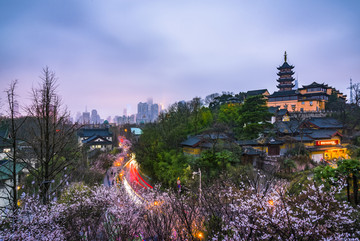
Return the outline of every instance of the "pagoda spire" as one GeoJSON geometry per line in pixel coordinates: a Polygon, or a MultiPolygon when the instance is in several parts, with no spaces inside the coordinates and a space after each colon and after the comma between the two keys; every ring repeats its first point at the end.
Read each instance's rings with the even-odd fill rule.
{"type": "Polygon", "coordinates": [[[279,71],[277,75],[279,76],[279,79],[276,80],[280,83],[276,86],[279,88],[279,91],[290,91],[295,86],[294,83],[293,83],[295,79],[293,77],[294,72],[291,70],[295,67],[293,66],[288,64],[287,61],[287,53],[285,50],[284,57],[284,62],[281,66],[277,68],[279,71]]]}

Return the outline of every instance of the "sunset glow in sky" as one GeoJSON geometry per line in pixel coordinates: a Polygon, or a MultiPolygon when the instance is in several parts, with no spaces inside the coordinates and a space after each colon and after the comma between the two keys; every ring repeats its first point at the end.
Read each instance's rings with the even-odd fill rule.
{"type": "MultiPolygon", "coordinates": [[[[277,66],[282,64],[284,51],[288,52],[288,63],[295,65],[295,75],[299,80],[300,86],[314,82],[327,83],[348,95],[349,79],[360,83],[360,1],[312,0],[293,1],[279,0],[270,1],[214,0],[182,1],[105,0],[1,0],[0,5],[0,29],[1,33],[0,56],[0,80],[3,91],[14,78],[19,80],[18,92],[21,104],[28,104],[32,86],[36,87],[43,67],[47,66],[55,72],[58,78],[59,93],[73,115],[78,111],[97,109],[102,118],[123,114],[123,109],[128,107],[128,114],[135,113],[138,101],[144,102],[151,96],[155,103],[161,103],[166,107],[176,101],[189,100],[196,96],[203,97],[216,92],[229,91],[236,92],[267,88],[271,93],[276,90],[277,66]]],[[[1,92],[2,103],[5,95],[1,92]]]]}

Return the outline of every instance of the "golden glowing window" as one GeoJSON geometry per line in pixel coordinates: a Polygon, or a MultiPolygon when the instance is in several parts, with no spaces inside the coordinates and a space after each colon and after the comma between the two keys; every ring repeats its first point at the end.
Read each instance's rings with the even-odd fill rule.
{"type": "Polygon", "coordinates": [[[9,148],[4,148],[3,151],[5,153],[7,153],[11,151],[11,149],[9,148]]]}

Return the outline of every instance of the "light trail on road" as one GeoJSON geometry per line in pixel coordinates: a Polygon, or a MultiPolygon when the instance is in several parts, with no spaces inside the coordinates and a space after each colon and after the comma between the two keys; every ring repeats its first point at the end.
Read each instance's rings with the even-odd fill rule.
{"type": "MultiPolygon", "coordinates": [[[[136,185],[142,189],[143,188],[144,190],[153,189],[153,187],[143,179],[138,170],[138,166],[139,166],[136,160],[136,157],[134,153],[129,154],[126,155],[129,156],[129,160],[124,164],[123,164],[121,168],[118,172],[117,176],[123,184],[125,188],[126,191],[132,200],[137,204],[139,204],[143,202],[147,202],[139,193],[137,189],[134,185],[136,185]]],[[[126,154],[127,150],[125,153],[126,154]]]]}
{"type": "Polygon", "coordinates": [[[125,177],[123,177],[123,184],[125,188],[126,191],[130,197],[134,202],[136,204],[141,204],[141,198],[144,202],[144,200],[140,195],[135,192],[129,184],[125,177]]]}

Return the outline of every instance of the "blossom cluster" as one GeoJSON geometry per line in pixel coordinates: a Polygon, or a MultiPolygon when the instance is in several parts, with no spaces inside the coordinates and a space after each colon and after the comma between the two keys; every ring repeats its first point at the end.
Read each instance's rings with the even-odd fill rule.
{"type": "Polygon", "coordinates": [[[205,187],[201,196],[194,192],[182,193],[176,193],[155,188],[148,192],[143,194],[143,202],[135,203],[127,194],[122,186],[112,187],[99,186],[90,188],[81,184],[77,184],[70,187],[64,192],[59,200],[48,205],[42,205],[36,197],[26,197],[22,199],[22,204],[18,211],[1,220],[0,238],[6,240],[136,240],[140,238],[155,237],[159,240],[296,240],[304,239],[309,240],[358,240],[360,236],[359,213],[357,209],[335,198],[337,190],[325,191],[323,187],[312,184],[298,195],[294,196],[289,196],[284,188],[279,186],[264,193],[260,193],[254,188],[243,188],[230,184],[205,187]]]}

